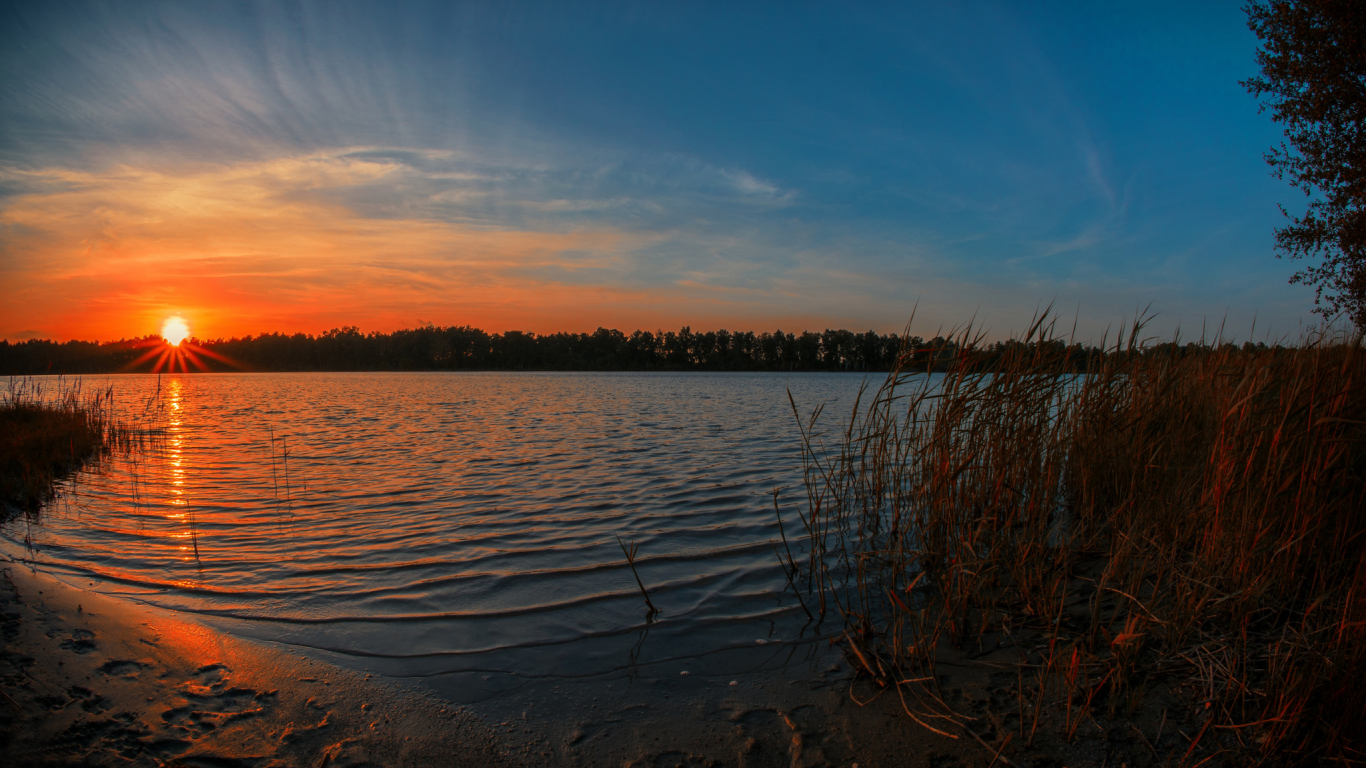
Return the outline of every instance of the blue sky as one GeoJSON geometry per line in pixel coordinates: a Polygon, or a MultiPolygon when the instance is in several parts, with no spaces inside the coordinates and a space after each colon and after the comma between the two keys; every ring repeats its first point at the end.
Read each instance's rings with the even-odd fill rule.
{"type": "Polygon", "coordinates": [[[1262,155],[1281,133],[1237,82],[1254,74],[1256,44],[1239,3],[1130,4],[836,4],[276,3],[37,4],[7,8],[0,29],[0,272],[23,289],[0,315],[0,335],[106,338],[140,334],[167,313],[185,314],[202,336],[331,328],[346,323],[380,331],[427,322],[546,332],[613,327],[901,329],[918,301],[918,330],[978,319],[998,337],[1020,329],[1040,306],[1053,302],[1090,339],[1151,303],[1158,334],[1225,322],[1232,335],[1296,334],[1312,310],[1312,291],[1285,282],[1296,265],[1274,258],[1272,229],[1283,222],[1276,203],[1301,208],[1301,195],[1270,176],[1262,155]]]}

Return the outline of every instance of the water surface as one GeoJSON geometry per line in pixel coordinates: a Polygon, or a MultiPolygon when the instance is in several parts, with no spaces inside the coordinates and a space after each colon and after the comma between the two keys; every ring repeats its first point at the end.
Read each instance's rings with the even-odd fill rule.
{"type": "Polygon", "coordinates": [[[111,378],[122,413],[162,424],[166,438],[155,450],[82,473],[36,526],[13,522],[2,531],[7,549],[76,584],[199,615],[234,633],[327,651],[341,661],[387,674],[446,680],[445,689],[471,701],[531,678],[613,675],[653,660],[690,659],[723,667],[782,663],[782,649],[815,632],[785,585],[772,544],[779,537],[770,491],[780,487],[791,536],[798,531],[794,504],[803,498],[798,432],[786,390],[804,411],[824,401],[832,427],[849,410],[863,377],[849,374],[771,374],[370,373],[120,376],[111,378]],[[639,544],[639,573],[662,613],[651,623],[617,539],[639,544]]]}

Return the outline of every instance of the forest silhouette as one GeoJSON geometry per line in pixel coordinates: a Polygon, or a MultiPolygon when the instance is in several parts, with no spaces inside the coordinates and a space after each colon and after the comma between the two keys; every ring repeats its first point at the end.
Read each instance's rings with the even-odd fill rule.
{"type": "MultiPolygon", "coordinates": [[[[602,327],[591,333],[558,333],[542,335],[518,331],[491,334],[469,326],[431,327],[364,333],[352,325],[315,335],[274,333],[206,341],[187,339],[184,347],[200,354],[185,354],[176,370],[203,371],[425,371],[448,370],[604,371],[887,371],[905,354],[915,370],[941,370],[962,351],[953,339],[828,329],[820,333],[693,331],[688,325],[677,331],[635,331],[630,334],[602,327]]],[[[152,351],[169,347],[160,336],[106,342],[41,340],[0,341],[0,375],[87,374],[165,370],[152,351]]],[[[1099,349],[1059,341],[1080,372],[1104,355],[1099,349]]],[[[1015,341],[975,347],[973,352],[986,367],[1015,341]]]]}

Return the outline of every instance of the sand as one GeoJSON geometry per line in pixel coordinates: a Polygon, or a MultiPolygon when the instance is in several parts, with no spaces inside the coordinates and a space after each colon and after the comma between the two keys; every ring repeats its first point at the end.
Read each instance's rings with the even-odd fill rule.
{"type": "Polygon", "coordinates": [[[1019,737],[998,754],[992,746],[1024,729],[1006,692],[1016,673],[997,654],[941,660],[941,678],[957,712],[971,714],[978,741],[955,729],[956,739],[936,734],[908,720],[896,696],[855,678],[839,650],[823,641],[785,648],[781,642],[766,647],[778,662],[766,669],[726,673],[724,659],[697,657],[642,666],[614,679],[521,679],[494,700],[458,706],[454,680],[396,680],[369,675],[281,645],[233,637],[185,615],[73,587],[18,562],[9,562],[0,578],[0,765],[219,766],[581,766],[782,768],[920,766],[939,768],[1000,765],[1107,766],[1161,764],[1160,754],[1179,757],[1174,725],[1157,745],[1158,723],[1086,722],[1071,741],[1059,738],[1056,712],[1038,730],[1036,748],[1022,752],[1019,737]]]}
{"type": "MultiPolygon", "coordinates": [[[[848,670],[836,663],[805,680],[800,666],[747,674],[711,676],[671,663],[643,668],[617,680],[533,680],[501,698],[475,707],[450,705],[429,687],[375,677],[276,645],[237,638],[174,612],[69,586],[22,563],[8,563],[0,582],[4,645],[0,663],[0,763],[7,765],[228,766],[495,765],[740,766],[912,765],[986,765],[982,750],[906,728],[893,709],[857,707],[848,695],[848,670]]],[[[818,662],[824,665],[839,654],[828,648],[818,662]]]]}
{"type": "Polygon", "coordinates": [[[508,754],[520,749],[465,710],[354,671],[346,670],[263,644],[237,639],[166,611],[73,588],[13,562],[0,580],[4,646],[0,662],[0,763],[8,766],[79,765],[156,766],[341,766],[374,765],[492,766],[522,763],[508,754]]]}

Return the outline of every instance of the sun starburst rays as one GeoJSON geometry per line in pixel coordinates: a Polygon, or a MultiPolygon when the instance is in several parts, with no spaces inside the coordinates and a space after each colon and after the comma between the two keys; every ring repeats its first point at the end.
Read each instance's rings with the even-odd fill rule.
{"type": "Polygon", "coordinates": [[[149,337],[143,346],[148,347],[145,352],[125,366],[123,370],[131,371],[144,370],[147,363],[151,362],[151,373],[197,372],[210,372],[209,361],[215,361],[230,368],[241,370],[245,367],[231,358],[198,345],[187,339],[182,337],[178,344],[172,344],[164,331],[162,338],[149,337]]]}

